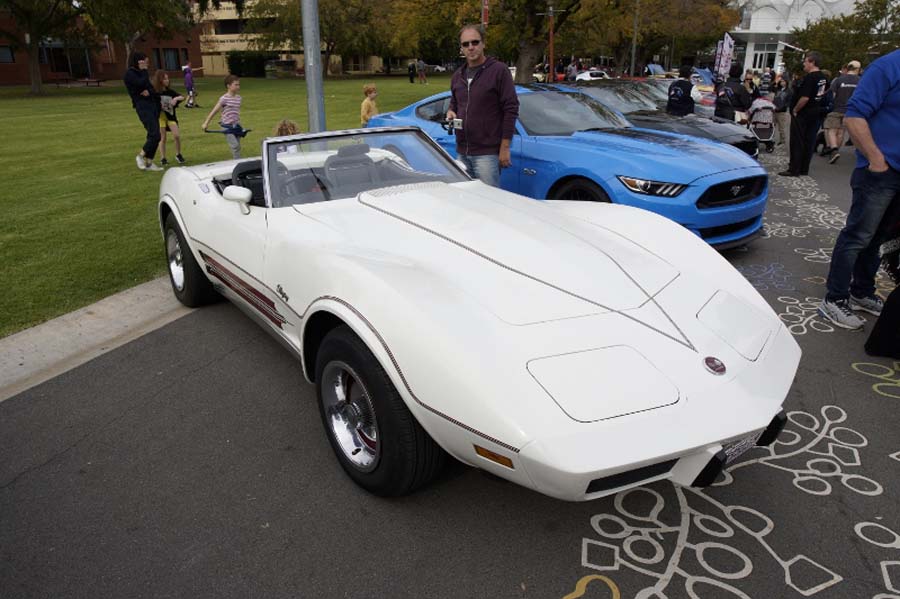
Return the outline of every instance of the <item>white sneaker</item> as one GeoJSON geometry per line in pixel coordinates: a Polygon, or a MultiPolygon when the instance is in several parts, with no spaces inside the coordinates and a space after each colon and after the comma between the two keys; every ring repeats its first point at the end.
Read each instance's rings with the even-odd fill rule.
{"type": "Polygon", "coordinates": [[[147,166],[144,157],[140,155],[137,155],[136,158],[137,167],[141,170],[146,170],[147,166]]]}
{"type": "Polygon", "coordinates": [[[852,330],[858,330],[862,328],[866,321],[853,313],[850,307],[850,300],[846,299],[845,300],[833,301],[823,300],[817,308],[818,313],[824,318],[839,327],[852,330]]]}
{"type": "Polygon", "coordinates": [[[151,171],[161,171],[166,170],[152,162],[151,162],[146,165],[146,170],[151,171]]]}

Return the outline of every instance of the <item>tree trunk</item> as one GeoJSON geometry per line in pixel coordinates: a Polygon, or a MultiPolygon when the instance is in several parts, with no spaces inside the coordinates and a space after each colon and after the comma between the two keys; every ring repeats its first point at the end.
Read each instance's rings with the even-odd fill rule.
{"type": "Polygon", "coordinates": [[[516,63],[516,73],[515,82],[521,84],[533,82],[533,74],[535,66],[542,59],[545,46],[543,42],[529,42],[524,40],[519,42],[518,46],[519,54],[516,63]]]}
{"type": "Polygon", "coordinates": [[[42,94],[42,81],[40,67],[40,52],[39,39],[35,36],[30,36],[32,41],[26,45],[26,51],[28,55],[28,62],[30,82],[30,92],[33,96],[42,94]]]}

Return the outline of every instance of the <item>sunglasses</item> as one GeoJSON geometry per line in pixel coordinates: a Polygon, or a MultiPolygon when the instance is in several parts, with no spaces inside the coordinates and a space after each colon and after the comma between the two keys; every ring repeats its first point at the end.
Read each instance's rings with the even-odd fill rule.
{"type": "Polygon", "coordinates": [[[466,48],[472,46],[472,47],[476,47],[481,44],[481,40],[477,40],[465,41],[461,42],[461,46],[466,48]]]}

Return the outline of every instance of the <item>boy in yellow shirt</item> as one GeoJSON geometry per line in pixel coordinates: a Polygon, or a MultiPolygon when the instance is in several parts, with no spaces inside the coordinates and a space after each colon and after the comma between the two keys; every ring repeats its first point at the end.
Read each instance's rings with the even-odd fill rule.
{"type": "Polygon", "coordinates": [[[363,86],[365,98],[362,102],[361,107],[361,126],[366,127],[371,117],[377,114],[378,110],[374,99],[377,97],[377,90],[375,84],[367,84],[363,86]]]}

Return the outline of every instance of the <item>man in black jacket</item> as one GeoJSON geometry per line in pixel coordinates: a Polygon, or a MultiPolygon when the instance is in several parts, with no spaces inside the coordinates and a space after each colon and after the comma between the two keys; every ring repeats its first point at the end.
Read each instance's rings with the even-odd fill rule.
{"type": "Polygon", "coordinates": [[[753,100],[741,81],[742,68],[739,64],[735,64],[730,67],[729,77],[725,83],[720,87],[717,93],[715,115],[726,119],[735,120],[735,112],[747,112],[753,100]]]}
{"type": "Polygon", "coordinates": [[[683,116],[694,113],[695,103],[701,101],[701,95],[698,89],[690,80],[692,68],[685,65],[679,68],[679,79],[674,82],[669,86],[667,107],[666,109],[668,113],[676,116],[683,116]]]}
{"type": "Polygon", "coordinates": [[[133,52],[129,62],[129,67],[125,74],[123,79],[134,107],[142,124],[147,132],[145,143],[141,151],[136,157],[137,167],[141,170],[159,171],[163,169],[152,162],[161,138],[159,127],[159,116],[161,108],[160,99],[150,82],[147,69],[149,61],[146,55],[141,52],[133,52]]]}

